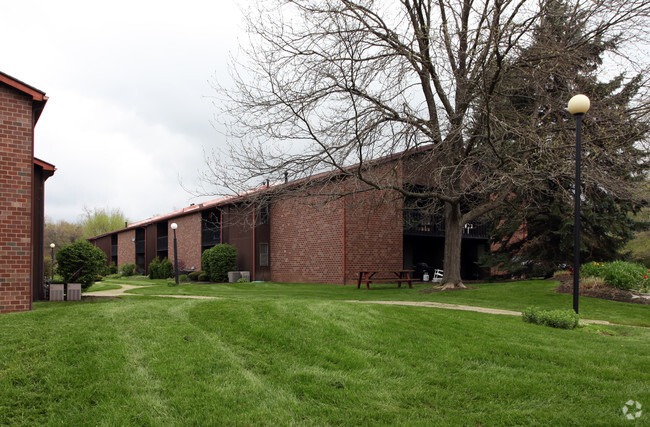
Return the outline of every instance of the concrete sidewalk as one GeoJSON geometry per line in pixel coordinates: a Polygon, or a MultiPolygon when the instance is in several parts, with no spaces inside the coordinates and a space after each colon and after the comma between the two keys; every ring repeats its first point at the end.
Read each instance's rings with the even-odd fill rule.
{"type": "MultiPolygon", "coordinates": [[[[462,305],[431,302],[392,301],[369,301],[349,300],[345,302],[356,303],[378,304],[389,305],[414,306],[424,307],[437,308],[456,310],[469,311],[483,313],[502,315],[521,316],[522,312],[506,310],[462,305]]],[[[610,325],[611,323],[607,321],[597,320],[581,319],[580,322],[587,324],[595,324],[610,325]]]]}
{"type": "MultiPolygon", "coordinates": [[[[468,311],[491,314],[517,316],[521,316],[521,312],[507,310],[461,305],[432,302],[394,301],[369,301],[347,300],[348,303],[376,304],[389,305],[412,306],[468,311]]],[[[120,284],[121,288],[110,290],[85,293],[84,296],[112,297],[123,296],[143,296],[145,295],[125,293],[126,291],[137,288],[142,288],[147,286],[140,286],[120,284]]],[[[147,295],[149,296],[184,299],[221,299],[220,297],[183,295],[147,295]]],[[[611,323],[607,321],[597,320],[581,319],[580,322],[587,324],[595,324],[610,325],[611,323]]]]}
{"type": "MultiPolygon", "coordinates": [[[[133,296],[146,296],[139,294],[126,293],[126,291],[138,288],[143,288],[148,286],[140,286],[132,285],[120,284],[121,288],[120,289],[116,289],[101,291],[86,293],[82,296],[103,297],[133,296]]],[[[170,298],[189,299],[220,299],[219,297],[203,296],[181,295],[149,295],[147,296],[164,297],[170,298]]]]}

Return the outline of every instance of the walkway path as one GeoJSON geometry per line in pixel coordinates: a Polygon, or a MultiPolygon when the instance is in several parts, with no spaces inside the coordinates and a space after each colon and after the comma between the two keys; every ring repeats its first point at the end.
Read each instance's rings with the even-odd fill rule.
{"type": "MultiPolygon", "coordinates": [[[[145,286],[140,286],[132,285],[120,284],[121,288],[119,289],[115,289],[85,293],[84,296],[114,297],[127,295],[128,296],[143,296],[145,295],[139,294],[126,293],[126,291],[133,289],[147,287],[145,286]]],[[[183,295],[150,295],[148,296],[163,297],[173,298],[190,299],[220,299],[219,297],[205,296],[183,295]]]]}
{"type": "MultiPolygon", "coordinates": [[[[468,311],[491,314],[517,316],[521,316],[521,312],[472,306],[423,301],[419,302],[409,301],[370,301],[348,300],[344,302],[352,303],[375,304],[391,305],[414,306],[446,309],[468,311]]],[[[144,296],[140,294],[127,294],[126,291],[136,288],[142,288],[143,286],[120,284],[121,288],[109,290],[93,292],[84,294],[86,296],[102,296],[106,297],[125,296],[144,296]]],[[[221,299],[220,297],[206,296],[180,295],[150,295],[149,296],[174,298],[189,299],[221,299]]],[[[587,324],[596,324],[609,325],[611,322],[600,320],[580,319],[581,322],[587,324]]]]}
{"type": "MultiPolygon", "coordinates": [[[[369,301],[349,300],[345,302],[391,305],[416,306],[447,309],[468,311],[492,314],[517,316],[521,316],[522,312],[506,310],[462,305],[431,302],[394,301],[369,301]]],[[[608,325],[612,323],[607,321],[599,320],[581,319],[580,322],[590,324],[597,324],[608,325]]]]}

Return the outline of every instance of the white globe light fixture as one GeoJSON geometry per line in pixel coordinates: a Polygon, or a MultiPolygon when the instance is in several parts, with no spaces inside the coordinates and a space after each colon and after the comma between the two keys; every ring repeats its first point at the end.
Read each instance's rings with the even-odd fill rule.
{"type": "Polygon", "coordinates": [[[589,110],[590,106],[590,100],[586,95],[580,94],[571,98],[568,104],[568,108],[569,112],[573,115],[580,114],[585,114],[589,110]]]}
{"type": "Polygon", "coordinates": [[[568,103],[568,110],[575,118],[576,124],[575,179],[574,204],[574,269],[573,304],[573,308],[576,314],[578,314],[579,295],[579,290],[580,250],[580,205],[581,181],[580,177],[581,167],[581,141],[582,117],[590,109],[590,100],[586,95],[580,94],[572,97],[568,103]]]}

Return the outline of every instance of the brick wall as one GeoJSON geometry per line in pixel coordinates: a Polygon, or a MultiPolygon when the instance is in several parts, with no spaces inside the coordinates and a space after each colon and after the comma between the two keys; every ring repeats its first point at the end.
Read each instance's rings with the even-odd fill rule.
{"type": "Polygon", "coordinates": [[[136,238],[135,237],[135,230],[129,230],[122,232],[118,233],[118,261],[117,263],[118,267],[128,263],[135,263],[135,245],[132,239],[136,238]]]}
{"type": "Polygon", "coordinates": [[[346,244],[346,283],[352,283],[357,279],[360,270],[369,269],[375,269],[379,270],[394,269],[398,270],[403,268],[403,233],[402,202],[388,192],[373,191],[349,196],[346,199],[345,234],[346,244]]]}
{"type": "Polygon", "coordinates": [[[296,198],[279,201],[271,205],[270,214],[270,252],[271,280],[282,282],[296,282],[341,284],[343,277],[343,217],[344,209],[342,200],[331,202],[323,206],[315,199],[296,198]]]}
{"type": "MultiPolygon", "coordinates": [[[[297,198],[278,201],[271,206],[271,233],[270,240],[271,280],[283,282],[303,282],[340,284],[355,283],[361,269],[403,269],[403,236],[402,201],[397,193],[373,190],[357,193],[326,204],[316,198],[297,198]]],[[[390,163],[369,171],[379,181],[395,183],[401,179],[401,168],[399,164],[390,163]]],[[[367,189],[362,184],[349,180],[342,183],[328,183],[327,186],[342,185],[346,191],[367,189]]],[[[323,194],[337,190],[328,187],[323,194]]]]}
{"type": "MultiPolygon", "coordinates": [[[[182,260],[186,269],[190,269],[195,266],[195,270],[201,270],[201,214],[199,212],[170,220],[169,225],[175,222],[178,226],[176,231],[177,237],[177,245],[179,262],[182,260]]],[[[170,261],[174,263],[173,240],[173,231],[170,227],[168,237],[168,252],[170,261]]]]}
{"type": "Polygon", "coordinates": [[[20,92],[0,83],[0,313],[31,310],[31,285],[30,281],[32,248],[31,236],[32,218],[31,196],[33,173],[33,124],[32,99],[20,92]]]}

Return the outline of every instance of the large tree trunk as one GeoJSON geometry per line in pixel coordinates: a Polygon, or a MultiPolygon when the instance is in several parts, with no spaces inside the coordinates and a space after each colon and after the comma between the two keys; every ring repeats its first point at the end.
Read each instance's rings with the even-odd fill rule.
{"type": "Polygon", "coordinates": [[[461,219],[460,203],[455,203],[445,202],[445,236],[444,259],[444,275],[442,281],[442,289],[459,288],[465,288],[462,282],[461,275],[461,250],[463,227],[461,219]]]}

